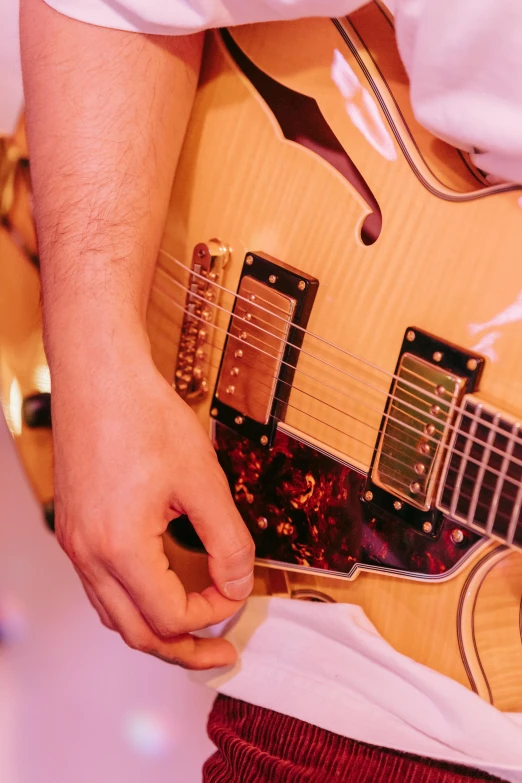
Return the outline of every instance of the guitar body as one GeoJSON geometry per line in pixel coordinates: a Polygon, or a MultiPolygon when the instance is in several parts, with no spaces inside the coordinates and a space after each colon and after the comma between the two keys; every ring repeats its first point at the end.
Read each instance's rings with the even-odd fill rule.
{"type": "MultiPolygon", "coordinates": [[[[154,362],[171,383],[179,372],[188,282],[194,282],[193,249],[216,238],[227,248],[226,264],[210,297],[203,366],[206,394],[187,398],[213,439],[239,509],[253,533],[259,558],[254,592],[359,604],[379,631],[398,651],[455,679],[504,710],[522,711],[522,645],[521,641],[522,555],[444,514],[437,529],[426,532],[374,507],[366,484],[404,335],[415,329],[490,358],[480,380],[480,397],[517,418],[522,391],[519,351],[522,270],[518,256],[521,216],[520,191],[511,187],[490,188],[464,157],[423,130],[412,116],[407,97],[407,81],[395,47],[390,21],[374,3],[339,23],[319,20],[251,26],[209,35],[197,97],[175,181],[165,234],[151,293],[148,320],[154,362]],[[256,407],[272,375],[251,367],[250,388],[239,378],[219,386],[228,366],[225,341],[231,333],[231,317],[249,263],[253,272],[274,263],[273,284],[300,277],[303,290],[314,292],[292,376],[271,389],[280,414],[269,437],[257,426],[243,429],[245,412],[256,407]],[[246,407],[230,419],[229,404],[239,389],[245,390],[246,407]]],[[[25,301],[16,308],[32,320],[30,329],[22,323],[6,347],[7,325],[2,325],[1,379],[5,410],[13,419],[13,378],[17,378],[22,398],[34,392],[35,367],[42,364],[34,269],[23,259],[1,264],[1,275],[14,280],[25,301]]],[[[204,555],[186,547],[198,544],[191,532],[173,524],[167,543],[171,563],[191,589],[200,589],[208,580],[204,555]]],[[[48,450],[36,472],[34,452],[48,443],[25,445],[26,425],[14,432],[41,500],[51,498],[48,450]]],[[[274,315],[265,308],[259,351],[272,369],[274,315]]]]}

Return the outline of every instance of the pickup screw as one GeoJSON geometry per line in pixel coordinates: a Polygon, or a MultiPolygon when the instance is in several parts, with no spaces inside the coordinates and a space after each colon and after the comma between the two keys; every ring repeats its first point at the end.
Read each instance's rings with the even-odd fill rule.
{"type": "Polygon", "coordinates": [[[427,521],[425,521],[422,526],[423,531],[427,534],[431,534],[433,530],[433,526],[431,522],[427,521]]]}
{"type": "Polygon", "coordinates": [[[364,498],[367,502],[371,502],[373,499],[373,493],[370,491],[366,491],[364,495],[364,498]]]}
{"type": "Polygon", "coordinates": [[[435,433],[436,429],[434,424],[430,423],[425,426],[425,432],[430,436],[431,436],[435,433]]]}
{"type": "Polygon", "coordinates": [[[433,416],[437,416],[441,413],[441,409],[439,405],[435,404],[433,404],[430,408],[430,412],[433,416]]]}
{"type": "Polygon", "coordinates": [[[398,500],[397,500],[393,502],[393,507],[396,511],[400,511],[402,508],[402,502],[398,500]]]}
{"type": "Polygon", "coordinates": [[[226,388],[226,393],[229,394],[233,395],[235,392],[235,386],[233,385],[228,385],[226,388]]]}
{"type": "Polygon", "coordinates": [[[424,474],[426,469],[425,465],[422,463],[416,463],[414,467],[415,472],[420,475],[424,474]]]}
{"type": "Polygon", "coordinates": [[[276,283],[277,278],[274,274],[270,275],[268,279],[269,283],[274,284],[276,283]]]}
{"type": "Polygon", "coordinates": [[[409,342],[413,342],[415,340],[416,336],[415,332],[412,330],[408,330],[406,334],[406,338],[409,342]]]}
{"type": "Polygon", "coordinates": [[[235,358],[242,358],[243,356],[243,350],[241,349],[237,349],[234,354],[235,358]]]}
{"type": "Polygon", "coordinates": [[[211,409],[210,414],[212,417],[216,417],[218,414],[218,409],[215,407],[211,409]]]}
{"type": "Polygon", "coordinates": [[[239,415],[235,417],[235,420],[234,420],[237,425],[241,425],[244,421],[244,417],[240,415],[239,415]]]}
{"type": "Polygon", "coordinates": [[[452,540],[455,544],[459,544],[463,542],[464,538],[464,534],[462,530],[460,529],[453,529],[451,533],[451,536],[452,540]]]}
{"type": "Polygon", "coordinates": [[[246,331],[242,331],[239,336],[241,340],[246,340],[248,335],[246,331]]]}
{"type": "Polygon", "coordinates": [[[419,449],[421,453],[425,455],[429,455],[431,450],[430,445],[427,443],[422,443],[419,449]]]}
{"type": "Polygon", "coordinates": [[[252,318],[252,314],[248,312],[244,315],[244,320],[249,321],[251,321],[252,318]]]}
{"type": "Polygon", "coordinates": [[[445,387],[441,385],[438,385],[435,390],[437,395],[441,397],[444,396],[444,395],[446,391],[445,387]]]}
{"type": "Polygon", "coordinates": [[[235,376],[237,376],[239,373],[239,368],[237,367],[232,367],[231,372],[230,370],[230,375],[235,376]]]}
{"type": "Polygon", "coordinates": [[[267,529],[268,525],[268,521],[266,517],[260,516],[257,520],[257,524],[259,528],[263,530],[267,529]]]}
{"type": "Polygon", "coordinates": [[[421,488],[419,482],[412,482],[410,485],[410,490],[413,494],[417,494],[420,492],[421,488]]]}
{"type": "Polygon", "coordinates": [[[436,351],[433,355],[433,360],[438,363],[442,360],[443,356],[443,355],[440,351],[436,351]]]}
{"type": "Polygon", "coordinates": [[[246,260],[246,264],[250,266],[253,264],[253,260],[254,260],[252,255],[247,255],[246,260]]]}
{"type": "Polygon", "coordinates": [[[304,291],[306,287],[306,284],[304,280],[300,280],[298,284],[298,288],[300,291],[304,291]]]}
{"type": "Polygon", "coordinates": [[[467,365],[466,364],[468,370],[473,371],[477,369],[478,365],[478,363],[476,359],[472,358],[468,360],[467,365]]]}
{"type": "Polygon", "coordinates": [[[268,438],[266,435],[262,435],[260,439],[260,443],[264,446],[268,444],[268,438]]]}

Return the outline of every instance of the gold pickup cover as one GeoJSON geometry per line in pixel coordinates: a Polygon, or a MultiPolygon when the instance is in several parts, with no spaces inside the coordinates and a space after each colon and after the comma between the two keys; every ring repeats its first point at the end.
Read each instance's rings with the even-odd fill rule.
{"type": "Polygon", "coordinates": [[[275,398],[277,383],[296,303],[295,299],[248,275],[242,278],[238,292],[238,297],[230,325],[230,335],[227,342],[216,392],[216,397],[241,413],[262,424],[268,423],[275,398]]]}
{"type": "Polygon", "coordinates": [[[388,409],[384,417],[382,433],[379,441],[372,479],[375,484],[419,509],[426,511],[431,508],[439,476],[443,447],[446,442],[456,403],[466,380],[414,355],[406,353],[402,356],[395,381],[391,389],[388,409]]]}

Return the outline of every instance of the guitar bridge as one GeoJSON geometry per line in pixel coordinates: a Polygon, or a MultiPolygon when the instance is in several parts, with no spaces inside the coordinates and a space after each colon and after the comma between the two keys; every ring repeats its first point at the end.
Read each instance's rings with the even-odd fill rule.
{"type": "Polygon", "coordinates": [[[222,281],[223,271],[229,259],[229,248],[217,240],[212,240],[207,243],[199,243],[194,250],[181,330],[177,361],[173,385],[179,395],[188,402],[196,402],[205,397],[208,392],[208,373],[210,354],[208,343],[209,335],[217,314],[216,300],[219,294],[218,286],[222,281]]]}
{"type": "Polygon", "coordinates": [[[278,421],[283,420],[304,334],[318,286],[316,279],[261,253],[248,253],[245,258],[227,336],[210,414],[219,421],[266,446],[271,444],[278,421]]]}

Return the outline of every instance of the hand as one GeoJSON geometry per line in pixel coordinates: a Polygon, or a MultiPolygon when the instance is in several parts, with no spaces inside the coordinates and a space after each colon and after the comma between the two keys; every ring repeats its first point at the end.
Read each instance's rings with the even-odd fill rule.
{"type": "Polygon", "coordinates": [[[197,669],[232,664],[237,657],[234,648],[224,639],[197,639],[189,633],[228,618],[239,609],[253,587],[254,544],[235,506],[210,441],[194,414],[156,370],[146,349],[111,344],[110,361],[106,355],[90,366],[85,356],[53,367],[52,415],[55,450],[55,501],[57,538],[77,570],[88,596],[104,624],[119,632],[128,645],[185,667],[197,669]],[[209,569],[214,585],[199,594],[187,594],[169,564],[161,541],[170,519],[183,513],[188,514],[209,554],[209,569]]]}

